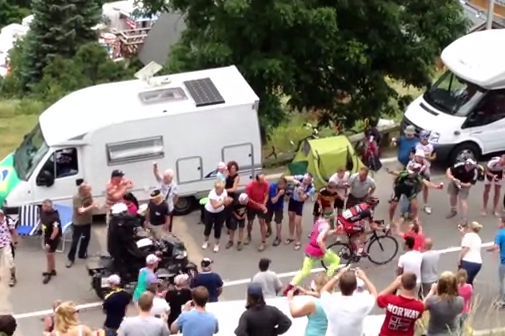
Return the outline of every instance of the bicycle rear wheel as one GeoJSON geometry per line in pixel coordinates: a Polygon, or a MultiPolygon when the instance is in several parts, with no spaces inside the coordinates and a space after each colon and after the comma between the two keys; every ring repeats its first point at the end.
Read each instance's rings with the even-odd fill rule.
{"type": "MultiPolygon", "coordinates": [[[[343,265],[348,266],[351,262],[353,258],[354,254],[349,244],[344,242],[336,241],[327,247],[327,249],[331,249],[335,254],[339,256],[341,261],[341,265],[343,265]]],[[[328,268],[323,259],[321,259],[321,264],[323,268],[327,270],[328,268]]]]}
{"type": "Polygon", "coordinates": [[[399,250],[399,245],[396,239],[389,235],[383,235],[379,236],[376,236],[372,238],[368,245],[367,249],[368,259],[373,263],[377,265],[383,265],[388,263],[393,260],[396,256],[399,250]],[[383,255],[389,255],[385,252],[391,251],[392,253],[382,261],[376,259],[377,253],[371,253],[371,247],[374,246],[374,247],[378,246],[383,255]]]}

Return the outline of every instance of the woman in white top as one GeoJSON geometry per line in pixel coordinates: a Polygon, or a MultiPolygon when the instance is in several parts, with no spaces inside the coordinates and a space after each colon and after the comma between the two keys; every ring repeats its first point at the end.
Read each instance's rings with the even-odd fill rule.
{"type": "Polygon", "coordinates": [[[505,155],[498,157],[493,157],[488,163],[486,167],[485,179],[483,197],[483,205],[481,215],[485,216],[487,215],[489,198],[492,188],[494,191],[492,206],[492,211],[494,215],[498,217],[500,215],[499,210],[499,201],[500,199],[502,182],[505,168],[505,155]]]}
{"type": "Polygon", "coordinates": [[[204,235],[205,239],[201,249],[206,249],[209,244],[209,239],[212,229],[214,232],[215,243],[214,248],[214,252],[219,252],[219,242],[221,235],[223,225],[226,219],[226,214],[225,207],[231,203],[232,199],[227,194],[224,183],[220,181],[217,181],[208,196],[208,201],[205,205],[204,210],[204,225],[205,223],[204,235]]]}
{"type": "Polygon", "coordinates": [[[93,336],[93,332],[90,328],[79,323],[78,318],[78,310],[72,302],[62,302],[55,310],[55,322],[54,329],[51,333],[47,333],[46,335],[55,336],[93,336]]]}
{"type": "Polygon", "coordinates": [[[482,241],[478,233],[482,229],[482,225],[477,222],[472,222],[468,225],[459,229],[463,234],[461,249],[459,256],[458,263],[459,268],[466,270],[468,275],[467,283],[472,285],[475,278],[481,269],[482,265],[481,247],[482,241]]]}

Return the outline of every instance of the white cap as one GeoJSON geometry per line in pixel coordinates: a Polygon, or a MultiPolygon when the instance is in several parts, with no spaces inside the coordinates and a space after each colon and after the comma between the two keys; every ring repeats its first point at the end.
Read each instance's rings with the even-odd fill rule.
{"type": "Polygon", "coordinates": [[[240,201],[238,202],[244,202],[248,200],[249,198],[247,194],[245,193],[241,193],[239,196],[238,200],[240,201]]]}
{"type": "Polygon", "coordinates": [[[146,264],[151,265],[156,263],[160,260],[159,259],[156,255],[152,254],[151,254],[146,257],[146,264]]]}
{"type": "Polygon", "coordinates": [[[118,204],[114,204],[111,208],[111,213],[114,214],[119,214],[127,211],[128,209],[126,205],[127,204],[121,203],[116,203],[118,204]]]}
{"type": "Polygon", "coordinates": [[[107,282],[112,285],[119,285],[121,283],[121,279],[118,274],[113,274],[108,277],[107,282]]]}
{"type": "Polygon", "coordinates": [[[476,165],[477,163],[476,161],[470,158],[468,158],[465,160],[465,164],[467,164],[476,165]]]}
{"type": "Polygon", "coordinates": [[[224,169],[228,166],[225,165],[227,164],[223,162],[219,162],[217,166],[218,169],[224,169]]]}
{"type": "Polygon", "coordinates": [[[416,150],[415,155],[416,156],[424,158],[425,156],[425,152],[422,150],[416,150]]]}

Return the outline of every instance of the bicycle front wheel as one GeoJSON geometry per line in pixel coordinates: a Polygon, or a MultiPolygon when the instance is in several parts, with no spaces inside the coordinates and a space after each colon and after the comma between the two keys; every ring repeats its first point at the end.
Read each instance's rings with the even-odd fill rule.
{"type": "Polygon", "coordinates": [[[377,265],[383,265],[388,263],[394,259],[398,253],[399,249],[399,245],[397,241],[394,237],[387,235],[373,237],[368,245],[367,252],[369,260],[373,263],[377,265]],[[374,250],[372,252],[372,246],[374,250]]]}
{"type": "MultiPolygon", "coordinates": [[[[341,261],[341,265],[343,265],[347,266],[351,263],[354,254],[349,244],[343,242],[337,241],[327,247],[327,249],[331,250],[337,255],[338,255],[341,261]]],[[[327,270],[328,266],[325,264],[323,259],[321,259],[321,264],[323,268],[327,270]]]]}

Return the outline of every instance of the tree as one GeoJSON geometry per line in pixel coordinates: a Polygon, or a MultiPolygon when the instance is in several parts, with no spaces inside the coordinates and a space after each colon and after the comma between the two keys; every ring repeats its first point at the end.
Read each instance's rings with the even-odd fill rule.
{"type": "Polygon", "coordinates": [[[55,102],[69,92],[75,91],[89,86],[133,78],[135,69],[128,69],[125,63],[121,61],[113,61],[108,55],[104,48],[96,42],[91,42],[81,46],[72,59],[59,56],[54,57],[44,69],[41,81],[34,86],[33,91],[34,95],[46,102],[51,103],[55,102]]]}
{"type": "Polygon", "coordinates": [[[391,101],[397,99],[401,102],[405,102],[388,83],[388,77],[416,87],[423,87],[429,84],[435,59],[446,45],[465,32],[467,24],[458,1],[450,0],[340,0],[336,1],[320,0],[170,0],[144,0],[144,9],[150,12],[162,11],[166,6],[186,14],[187,29],[179,42],[172,50],[169,61],[170,71],[183,71],[235,64],[261,99],[260,112],[262,119],[274,123],[282,119],[279,99],[282,94],[289,97],[289,104],[297,110],[314,109],[322,112],[326,120],[347,116],[347,123],[352,124],[358,119],[391,113],[396,104],[391,101]]]}
{"type": "Polygon", "coordinates": [[[12,5],[12,2],[7,0],[0,0],[0,28],[1,28],[8,25],[12,23],[19,23],[23,17],[23,14],[18,6],[12,5]]]}
{"type": "Polygon", "coordinates": [[[42,79],[44,69],[54,58],[59,57],[63,59],[72,58],[80,47],[87,43],[97,41],[97,32],[91,29],[99,23],[101,16],[101,10],[97,0],[75,0],[71,1],[65,0],[32,0],[32,11],[34,18],[29,32],[24,39],[25,44],[21,64],[13,71],[18,71],[22,87],[28,90],[42,79]]]}

